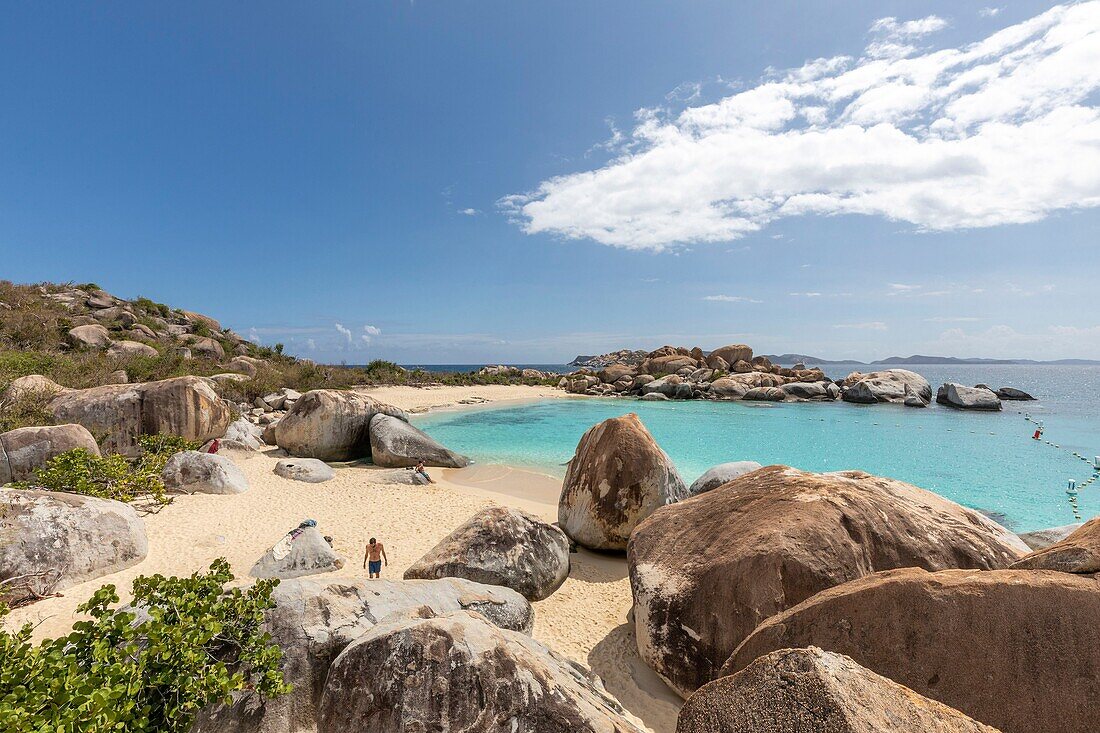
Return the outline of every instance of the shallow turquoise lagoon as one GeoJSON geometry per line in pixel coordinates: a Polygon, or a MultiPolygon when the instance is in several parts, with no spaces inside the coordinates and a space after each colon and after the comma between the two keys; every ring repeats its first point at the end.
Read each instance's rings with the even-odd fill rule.
{"type": "MultiPolygon", "coordinates": [[[[1074,522],[1065,491],[1068,478],[1081,484],[1093,474],[1091,465],[1072,456],[1075,451],[1090,458],[1100,453],[1100,426],[1090,411],[1067,405],[1062,411],[1045,403],[1007,403],[1001,413],[970,413],[936,406],[923,410],[891,405],[860,406],[841,403],[647,402],[613,399],[553,399],[517,406],[431,414],[415,418],[415,423],[441,442],[481,463],[503,463],[561,475],[585,429],[607,418],[635,411],[676,465],[686,482],[691,482],[713,464],[735,460],[754,460],[764,464],[785,464],[812,471],[856,469],[904,480],[985,512],[1019,532],[1074,522]],[[1054,448],[1031,438],[1034,427],[1024,419],[1024,411],[1045,422],[1047,436],[1061,448],[1054,448]]],[[[1100,484],[1099,480],[1080,492],[1079,503],[1084,519],[1100,513],[1100,484]]]]}

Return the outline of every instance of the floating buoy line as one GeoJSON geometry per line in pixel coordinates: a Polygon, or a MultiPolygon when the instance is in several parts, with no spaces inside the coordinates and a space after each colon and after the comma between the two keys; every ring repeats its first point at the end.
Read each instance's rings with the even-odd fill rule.
{"type": "Polygon", "coordinates": [[[1076,480],[1070,478],[1067,482],[1066,494],[1075,520],[1080,521],[1082,520],[1078,504],[1078,498],[1079,490],[1086,488],[1100,478],[1100,456],[1094,456],[1091,460],[1077,452],[1062,448],[1059,444],[1054,443],[1043,436],[1044,428],[1043,421],[1037,421],[1032,418],[1029,413],[1024,413],[1024,419],[1037,427],[1032,438],[1053,448],[1064,451],[1088,465],[1092,471],[1091,476],[1079,484],[1076,480]]]}

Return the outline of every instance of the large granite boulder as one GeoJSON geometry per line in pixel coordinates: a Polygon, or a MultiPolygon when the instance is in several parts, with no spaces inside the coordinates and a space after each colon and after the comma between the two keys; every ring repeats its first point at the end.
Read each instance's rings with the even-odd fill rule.
{"type": "Polygon", "coordinates": [[[1082,703],[1100,696],[1100,624],[1100,585],[1095,578],[1049,571],[999,570],[952,570],[930,573],[918,568],[906,568],[868,576],[822,592],[760,625],[729,659],[721,674],[734,674],[762,655],[784,648],[815,646],[849,656],[863,666],[1006,733],[1077,733],[1100,730],[1100,707],[1082,703]]]}
{"type": "Polygon", "coordinates": [[[316,713],[330,665],[345,647],[392,613],[426,606],[438,613],[465,610],[475,611],[500,627],[529,634],[533,625],[533,612],[530,602],[508,588],[488,586],[457,578],[426,581],[367,580],[360,578],[303,578],[282,581],[272,594],[276,606],[266,613],[265,628],[282,650],[284,678],[295,687],[291,693],[264,702],[257,694],[237,694],[232,705],[215,705],[203,711],[192,733],[279,733],[316,729],[316,713]]]}
{"type": "Polygon", "coordinates": [[[254,578],[273,578],[288,579],[340,570],[346,562],[336,552],[316,527],[306,527],[290,533],[260,558],[248,573],[254,578]]]}
{"type": "Polygon", "coordinates": [[[1035,551],[1016,562],[1012,569],[1051,570],[1069,573],[1089,574],[1100,572],[1100,516],[1086,523],[1062,540],[1042,549],[1035,551]]]}
{"type": "Polygon", "coordinates": [[[262,450],[265,446],[262,439],[263,429],[243,417],[241,417],[231,423],[226,429],[225,433],[219,440],[220,448],[224,450],[235,450],[248,452],[262,450]]]}
{"type": "Polygon", "coordinates": [[[928,401],[926,400],[919,394],[913,390],[911,385],[906,384],[904,390],[903,403],[905,407],[923,408],[928,406],[928,401]]]}
{"type": "Polygon", "coordinates": [[[780,388],[787,396],[798,399],[811,400],[828,400],[833,398],[828,389],[826,383],[819,381],[813,382],[793,382],[785,384],[780,388]]]}
{"type": "Polygon", "coordinates": [[[708,683],[690,696],[679,713],[677,733],[997,733],[995,729],[977,722],[960,712],[910,690],[861,666],[849,657],[812,647],[803,649],[783,649],[760,657],[736,674],[708,683]]]}
{"type": "Polygon", "coordinates": [[[344,733],[348,731],[371,731],[375,733],[403,733],[407,731],[461,731],[473,733],[640,733],[640,729],[590,671],[521,633],[498,628],[477,614],[462,610],[441,616],[427,608],[389,616],[348,646],[331,665],[319,710],[318,733],[344,733]]]}
{"type": "Polygon", "coordinates": [[[402,420],[386,414],[379,413],[373,416],[369,424],[369,435],[372,461],[375,465],[394,468],[415,466],[418,462],[423,461],[425,465],[452,468],[461,468],[469,465],[470,459],[446,448],[422,431],[402,420]]]}
{"type": "Polygon", "coordinates": [[[273,470],[276,475],[287,479],[309,483],[320,483],[330,480],[335,477],[335,470],[319,459],[303,458],[280,459],[273,470]]]}
{"type": "Polygon", "coordinates": [[[82,325],[71,328],[68,333],[71,342],[79,348],[104,350],[111,342],[109,331],[103,326],[99,324],[91,324],[87,325],[82,325]]]}
{"type": "Polygon", "coordinates": [[[578,544],[596,550],[623,550],[634,527],[658,508],[688,496],[688,490],[668,457],[645,428],[635,413],[606,420],[589,429],[581,439],[567,471],[559,501],[558,524],[578,544]]]}
{"type": "Polygon", "coordinates": [[[275,432],[278,445],[293,456],[315,458],[325,461],[341,461],[365,457],[371,454],[369,425],[375,414],[387,414],[402,420],[408,420],[403,411],[364,395],[353,392],[330,390],[313,390],[304,394],[279,422],[275,432]]]}
{"type": "Polygon", "coordinates": [[[162,471],[162,480],[167,490],[171,492],[190,494],[200,493],[225,495],[244,493],[249,487],[247,479],[241,470],[228,458],[221,455],[191,451],[182,451],[170,457],[162,471]]]}
{"type": "Polygon", "coordinates": [[[187,335],[182,339],[194,353],[213,360],[221,362],[225,357],[225,353],[224,348],[221,343],[214,339],[209,337],[202,337],[194,335],[187,335]]]}
{"type": "Polygon", "coordinates": [[[714,678],[727,657],[760,622],[826,589],[882,569],[913,566],[934,570],[949,568],[1004,568],[1028,552],[1019,538],[979,513],[909,484],[860,472],[815,474],[775,465],[742,476],[714,490],[654,512],[632,534],[628,553],[638,647],[643,659],[684,696],[714,678]]]}
{"type": "Polygon", "coordinates": [[[787,394],[782,388],[776,387],[755,387],[747,391],[742,397],[743,400],[750,401],[767,401],[771,402],[782,401],[786,398],[787,394]]]}
{"type": "Polygon", "coordinates": [[[751,390],[756,388],[777,387],[781,386],[785,380],[779,375],[761,372],[751,372],[742,374],[734,374],[714,380],[710,386],[710,395],[720,399],[740,399],[751,390]]]}
{"type": "Polygon", "coordinates": [[[720,358],[728,364],[732,365],[739,361],[753,363],[753,355],[752,348],[746,345],[740,344],[734,344],[717,348],[710,353],[709,357],[716,357],[720,358]]]}
{"type": "Polygon", "coordinates": [[[100,455],[99,448],[90,432],[79,424],[66,424],[49,426],[20,428],[0,434],[0,486],[11,482],[31,479],[36,471],[54,457],[73,449],[82,448],[95,455],[100,455]]]}
{"type": "Polygon", "coordinates": [[[93,434],[105,436],[101,444],[102,450],[134,456],[140,451],[136,438],[143,434],[170,434],[201,443],[224,434],[231,419],[230,410],[203,378],[188,376],[152,382],[105,386],[59,393],[47,405],[57,422],[81,424],[93,434]]]}
{"type": "Polygon", "coordinates": [[[236,356],[228,362],[227,368],[231,371],[240,373],[249,377],[255,377],[261,367],[265,365],[264,360],[246,356],[236,356]]]}
{"type": "Polygon", "coordinates": [[[643,361],[639,368],[641,372],[649,374],[673,374],[684,368],[689,368],[694,369],[699,366],[699,362],[691,356],[675,354],[677,355],[660,356],[649,358],[643,361]]]}
{"type": "Polygon", "coordinates": [[[623,364],[611,364],[601,370],[598,374],[601,381],[606,384],[612,384],[624,378],[629,377],[632,382],[637,373],[636,367],[623,364]]]}
{"type": "Polygon", "coordinates": [[[856,372],[850,375],[842,383],[846,388],[842,395],[842,399],[848,402],[866,404],[872,404],[880,402],[903,403],[906,396],[906,386],[926,403],[932,399],[931,385],[920,374],[904,369],[890,369],[864,374],[856,372]]]}
{"type": "Polygon", "coordinates": [[[487,584],[512,588],[531,601],[546,599],[564,582],[569,573],[569,541],[562,530],[527,513],[512,508],[492,507],[481,511],[442,540],[404,573],[405,579],[433,579],[445,577],[460,577],[487,584]]]}
{"type": "Polygon", "coordinates": [[[689,488],[689,494],[693,496],[707,492],[719,487],[747,473],[760,469],[762,465],[754,461],[737,461],[717,465],[709,469],[691,484],[689,488]]]}
{"type": "Polygon", "coordinates": [[[147,554],[148,544],[143,522],[131,506],[117,501],[55,491],[0,489],[0,581],[30,574],[48,572],[56,581],[55,589],[62,589],[127,568],[143,560],[147,554]]]}
{"type": "Polygon", "coordinates": [[[941,404],[961,409],[983,410],[996,411],[1002,409],[1002,403],[995,393],[988,388],[970,387],[955,383],[945,383],[937,390],[936,401],[941,404]]]}

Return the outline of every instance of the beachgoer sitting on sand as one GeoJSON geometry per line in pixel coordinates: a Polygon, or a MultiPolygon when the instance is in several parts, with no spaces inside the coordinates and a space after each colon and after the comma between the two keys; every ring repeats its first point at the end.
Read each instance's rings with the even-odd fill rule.
{"type": "Polygon", "coordinates": [[[369,578],[374,579],[380,577],[383,559],[388,567],[388,558],[383,544],[376,541],[376,538],[372,537],[367,545],[364,560],[364,568],[368,568],[369,561],[369,578]]]}
{"type": "Polygon", "coordinates": [[[430,483],[434,483],[434,482],[427,472],[423,461],[421,458],[418,462],[414,469],[416,473],[422,476],[430,483]]]}

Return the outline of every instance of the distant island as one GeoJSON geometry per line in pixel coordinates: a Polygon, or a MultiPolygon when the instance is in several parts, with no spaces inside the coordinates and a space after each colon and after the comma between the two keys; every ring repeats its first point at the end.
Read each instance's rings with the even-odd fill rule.
{"type": "MultiPolygon", "coordinates": [[[[968,358],[923,355],[895,356],[867,362],[850,359],[832,360],[806,354],[787,353],[778,355],[763,355],[773,363],[783,365],[793,365],[799,363],[806,365],[861,365],[865,366],[906,364],[913,365],[1093,365],[1100,365],[1100,360],[1082,359],[1035,360],[1029,359],[1001,359],[974,357],[968,358]]],[[[624,363],[631,364],[640,363],[646,352],[642,351],[631,351],[625,349],[602,355],[580,355],[567,364],[571,366],[586,367],[601,367],[613,363],[624,363]]]]}

